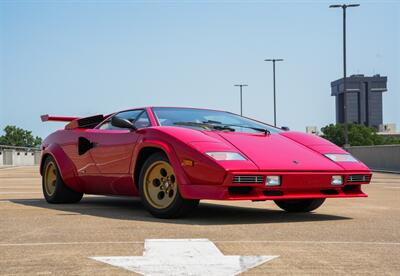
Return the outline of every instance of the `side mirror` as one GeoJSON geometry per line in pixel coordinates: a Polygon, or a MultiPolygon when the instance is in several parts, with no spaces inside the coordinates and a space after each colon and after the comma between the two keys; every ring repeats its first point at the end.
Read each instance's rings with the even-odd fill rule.
{"type": "Polygon", "coordinates": [[[284,131],[290,131],[290,128],[286,126],[282,126],[281,129],[284,131]]]}
{"type": "Polygon", "coordinates": [[[128,129],[132,130],[136,130],[137,129],[129,120],[117,117],[118,116],[113,116],[111,120],[111,125],[115,127],[128,129]]]}

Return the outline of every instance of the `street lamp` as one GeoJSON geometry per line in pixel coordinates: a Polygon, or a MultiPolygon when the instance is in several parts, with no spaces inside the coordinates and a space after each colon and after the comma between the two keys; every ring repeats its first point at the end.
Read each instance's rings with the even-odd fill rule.
{"type": "Polygon", "coordinates": [[[243,87],[247,87],[249,85],[245,84],[237,84],[233,86],[240,87],[240,114],[242,117],[242,89],[243,87]]]}
{"type": "Polygon", "coordinates": [[[343,111],[345,130],[344,128],[345,143],[344,147],[346,148],[350,146],[349,143],[348,135],[347,112],[347,97],[346,90],[347,92],[346,77],[346,9],[352,7],[357,7],[361,5],[359,4],[353,4],[345,5],[347,4],[343,4],[341,5],[330,5],[329,8],[342,8],[343,12],[343,111]]]}
{"type": "Polygon", "coordinates": [[[263,61],[271,61],[273,64],[273,87],[274,105],[274,125],[276,128],[276,89],[275,72],[275,63],[281,61],[283,61],[283,59],[266,59],[263,61]]]}

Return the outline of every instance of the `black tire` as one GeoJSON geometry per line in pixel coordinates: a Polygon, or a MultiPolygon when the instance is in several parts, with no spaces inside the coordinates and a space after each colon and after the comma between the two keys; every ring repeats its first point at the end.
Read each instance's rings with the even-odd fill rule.
{"type": "Polygon", "coordinates": [[[83,197],[83,193],[73,191],[68,187],[65,184],[62,178],[56,163],[53,157],[50,156],[46,158],[43,166],[42,177],[42,186],[43,194],[45,198],[48,203],[76,203],[80,201],[83,197]],[[55,173],[55,178],[54,187],[51,194],[46,187],[47,170],[54,169],[53,173],[55,173]],[[49,167],[50,165],[55,167],[49,167]]]}
{"type": "Polygon", "coordinates": [[[324,203],[325,199],[326,198],[317,198],[315,199],[303,199],[283,200],[275,200],[276,205],[280,207],[282,209],[288,212],[310,212],[318,208],[324,203]]]}
{"type": "Polygon", "coordinates": [[[141,200],[145,208],[155,217],[163,219],[169,219],[183,217],[187,215],[194,209],[198,206],[200,200],[184,199],[180,194],[179,190],[179,186],[180,185],[176,184],[177,188],[176,189],[175,197],[168,207],[164,208],[157,208],[151,204],[150,199],[146,198],[145,188],[145,184],[144,186],[146,172],[157,162],[163,161],[170,164],[168,158],[162,153],[155,153],[150,156],[146,160],[141,169],[139,179],[139,189],[141,200]]]}

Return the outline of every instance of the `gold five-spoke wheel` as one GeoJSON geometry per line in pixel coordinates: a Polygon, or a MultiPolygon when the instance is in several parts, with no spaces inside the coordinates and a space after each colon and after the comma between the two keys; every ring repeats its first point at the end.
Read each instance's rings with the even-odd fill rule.
{"type": "Polygon", "coordinates": [[[155,208],[159,209],[163,209],[169,207],[173,202],[176,197],[178,191],[178,187],[176,177],[172,167],[167,161],[159,161],[155,162],[149,167],[145,173],[144,180],[144,194],[148,202],[155,208]]]}
{"type": "Polygon", "coordinates": [[[44,186],[46,191],[49,196],[52,196],[54,193],[56,189],[57,175],[56,167],[54,163],[53,162],[49,162],[46,167],[45,169],[44,182],[44,186]]]}
{"type": "Polygon", "coordinates": [[[141,168],[138,186],[142,202],[144,206],[153,216],[164,219],[169,218],[178,218],[186,215],[198,205],[199,200],[195,199],[189,199],[183,198],[180,192],[178,180],[174,169],[165,154],[160,152],[156,152],[148,156],[141,168]]]}

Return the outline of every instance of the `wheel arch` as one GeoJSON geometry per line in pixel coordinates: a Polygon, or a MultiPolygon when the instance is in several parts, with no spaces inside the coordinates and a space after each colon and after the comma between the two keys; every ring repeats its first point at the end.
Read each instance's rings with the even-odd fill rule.
{"type": "Polygon", "coordinates": [[[153,146],[147,146],[142,148],[141,148],[137,155],[135,164],[133,178],[134,176],[134,183],[137,188],[138,188],[139,178],[141,170],[145,162],[149,157],[150,156],[155,153],[160,153],[164,154],[168,157],[166,153],[162,148],[153,146]]]}
{"type": "Polygon", "coordinates": [[[138,187],[140,171],[147,157],[156,152],[161,152],[166,155],[174,170],[178,179],[179,185],[184,185],[189,184],[189,180],[186,175],[181,165],[180,159],[177,154],[172,145],[168,143],[161,140],[149,140],[142,141],[135,149],[134,160],[131,171],[135,187],[138,187]]]}
{"type": "Polygon", "coordinates": [[[40,164],[39,171],[40,169],[40,175],[43,176],[43,174],[44,164],[46,160],[48,157],[52,157],[55,158],[48,152],[43,154],[42,153],[40,164]]]}
{"type": "Polygon", "coordinates": [[[83,188],[79,184],[76,177],[76,169],[74,164],[61,147],[60,145],[56,144],[51,144],[44,149],[42,155],[40,163],[40,173],[43,177],[43,167],[45,162],[48,157],[52,157],[55,161],[60,174],[62,179],[66,185],[71,189],[77,192],[83,192],[83,188]]]}

